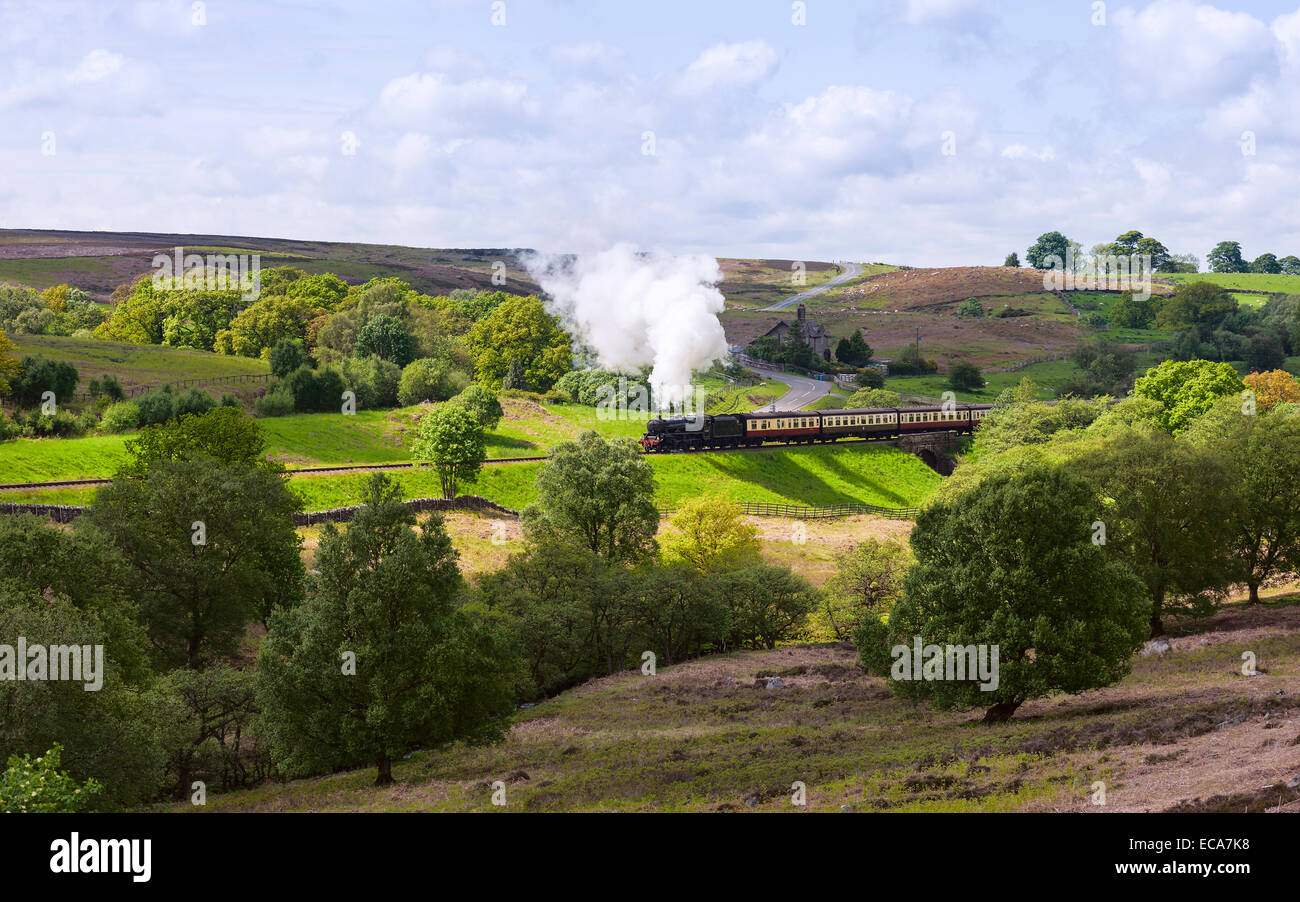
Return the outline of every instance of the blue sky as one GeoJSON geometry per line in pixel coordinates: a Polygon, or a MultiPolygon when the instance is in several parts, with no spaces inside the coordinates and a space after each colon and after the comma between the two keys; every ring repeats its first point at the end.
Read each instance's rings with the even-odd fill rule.
{"type": "Polygon", "coordinates": [[[592,251],[623,241],[673,252],[899,262],[915,265],[994,264],[1054,228],[1089,246],[1133,227],[1202,258],[1218,239],[1240,239],[1247,255],[1300,253],[1300,9],[1295,1],[1246,3],[906,0],[859,3],[806,0],[803,26],[788,0],[721,2],[504,0],[504,25],[492,0],[429,2],[205,2],[168,0],[129,3],[0,0],[0,227],[209,232],[435,246],[528,246],[550,251],[592,251]]]}

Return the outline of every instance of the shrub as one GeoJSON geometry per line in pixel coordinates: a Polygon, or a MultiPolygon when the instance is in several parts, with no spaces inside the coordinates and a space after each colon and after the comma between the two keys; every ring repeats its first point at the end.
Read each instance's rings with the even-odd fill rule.
{"type": "Polygon", "coordinates": [[[214,408],[216,404],[209,394],[197,388],[191,388],[190,392],[176,399],[175,412],[176,417],[192,414],[202,414],[214,408]]]}
{"type": "Polygon", "coordinates": [[[62,746],[56,742],[45,755],[34,760],[28,755],[9,757],[7,769],[0,776],[0,813],[68,813],[80,811],[87,807],[102,790],[102,786],[92,778],[79,786],[76,780],[60,770],[62,746]]]}
{"type": "Polygon", "coordinates": [[[452,369],[443,361],[433,358],[421,358],[410,363],[403,368],[398,389],[398,400],[404,406],[410,406],[426,401],[443,401],[449,399],[468,386],[468,378],[461,373],[452,369]]]}
{"type": "Polygon", "coordinates": [[[358,407],[365,409],[391,408],[397,405],[399,396],[399,386],[402,370],[398,365],[378,357],[371,356],[363,358],[347,358],[342,361],[340,371],[345,385],[356,394],[358,407]]]}
{"type": "Polygon", "coordinates": [[[473,415],[483,429],[490,431],[496,427],[503,415],[503,410],[495,393],[479,384],[475,383],[470,385],[452,399],[452,403],[463,407],[473,415]]]}
{"type": "Polygon", "coordinates": [[[175,401],[170,385],[165,385],[160,389],[139,397],[135,402],[139,413],[139,425],[143,426],[148,425],[162,424],[175,417],[175,401]]]}
{"type": "Polygon", "coordinates": [[[301,341],[285,338],[277,342],[270,350],[269,355],[270,367],[272,375],[278,378],[283,378],[308,363],[307,357],[301,341]]]}
{"type": "Polygon", "coordinates": [[[99,425],[102,432],[119,433],[137,429],[140,423],[140,410],[134,402],[123,401],[112,405],[106,409],[99,425]]]}
{"type": "Polygon", "coordinates": [[[804,626],[807,616],[817,604],[819,593],[807,580],[786,568],[764,564],[754,566],[726,573],[718,579],[718,594],[727,599],[730,606],[730,640],[733,645],[772,649],[780,641],[792,638],[804,626]]]}
{"type": "Polygon", "coordinates": [[[273,417],[284,416],[294,412],[294,397],[285,385],[281,384],[274,387],[255,401],[255,410],[258,416],[265,417],[273,417]]]}

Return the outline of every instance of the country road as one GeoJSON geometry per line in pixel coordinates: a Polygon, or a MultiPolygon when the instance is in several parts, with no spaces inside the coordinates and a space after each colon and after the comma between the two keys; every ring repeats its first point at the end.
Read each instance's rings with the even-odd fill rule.
{"type": "Polygon", "coordinates": [[[854,263],[844,263],[844,271],[827,282],[802,292],[768,307],[760,309],[767,311],[775,311],[789,308],[805,300],[823,293],[856,277],[862,273],[862,267],[854,263]]]}
{"type": "MultiPolygon", "coordinates": [[[[812,403],[829,393],[832,384],[830,380],[821,381],[793,373],[755,367],[751,365],[750,368],[765,378],[785,383],[790,386],[790,390],[776,401],[776,410],[795,410],[812,403]]],[[[770,409],[770,405],[764,405],[755,409],[755,413],[765,412],[770,409]]]]}

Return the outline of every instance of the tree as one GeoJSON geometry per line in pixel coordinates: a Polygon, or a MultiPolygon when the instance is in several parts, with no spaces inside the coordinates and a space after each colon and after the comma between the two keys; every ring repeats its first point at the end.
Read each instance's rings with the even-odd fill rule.
{"type": "Polygon", "coordinates": [[[958,312],[960,316],[978,318],[983,317],[985,312],[982,303],[976,298],[967,298],[961,305],[958,312]]]}
{"type": "Polygon", "coordinates": [[[1168,249],[1158,240],[1148,237],[1138,239],[1133,252],[1139,256],[1150,256],[1150,272],[1161,272],[1166,271],[1172,261],[1172,257],[1168,249]]]}
{"type": "Polygon", "coordinates": [[[1300,275],[1300,257],[1293,255],[1289,255],[1279,259],[1280,272],[1289,275],[1300,275]]]}
{"type": "Polygon", "coordinates": [[[1147,610],[1138,581],[1124,566],[1113,561],[1090,538],[1098,500],[1088,483],[1060,468],[1039,465],[1019,472],[992,475],[955,499],[934,504],[920,512],[910,542],[917,561],[905,577],[903,597],[892,607],[887,624],[873,617],[864,620],[855,637],[863,665],[872,673],[891,676],[894,693],[913,699],[928,699],[939,706],[987,705],[984,722],[1005,722],[1027,700],[1059,692],[1076,693],[1112,684],[1127,674],[1130,658],[1143,642],[1147,610]],[[935,674],[916,659],[907,671],[896,667],[917,643],[939,649],[939,661],[951,660],[943,646],[987,648],[990,662],[997,649],[993,678],[984,683],[970,671],[935,674]]]}
{"type": "Polygon", "coordinates": [[[1229,492],[1224,462],[1211,452],[1148,427],[1119,427],[1104,431],[1101,445],[1075,458],[1072,465],[1100,491],[1104,499],[1094,518],[1104,523],[1105,548],[1112,558],[1128,567],[1144,584],[1149,604],[1149,634],[1154,637],[1164,633],[1163,615],[1174,605],[1190,614],[1204,614],[1211,609],[1214,594],[1226,584],[1223,559],[1215,550],[1223,548],[1225,509],[1229,492]]]}
{"type": "Polygon", "coordinates": [[[511,296],[474,324],[466,339],[474,360],[476,379],[489,388],[506,387],[544,391],[550,388],[561,375],[571,369],[570,338],[557,327],[556,320],[546,312],[540,300],[534,297],[511,296]],[[510,386],[503,385],[509,374],[510,386]],[[517,362],[517,372],[511,371],[517,362]]]}
{"type": "Polygon", "coordinates": [[[1250,337],[1242,356],[1246,363],[1252,370],[1259,371],[1273,370],[1281,367],[1286,362],[1286,354],[1282,341],[1271,332],[1261,331],[1250,337]]]}
{"type": "Polygon", "coordinates": [[[967,361],[962,361],[950,366],[948,377],[948,385],[956,391],[973,391],[983,388],[984,380],[980,371],[974,364],[967,361]]]}
{"type": "Polygon", "coordinates": [[[1005,258],[1003,266],[1008,267],[1019,268],[1021,264],[1017,252],[1013,251],[1005,258]]]}
{"type": "Polygon", "coordinates": [[[468,386],[452,399],[452,402],[466,409],[486,432],[496,428],[504,413],[497,395],[480,384],[475,383],[468,386]]]}
{"type": "Polygon", "coordinates": [[[660,515],[655,505],[656,481],[653,468],[630,439],[606,440],[593,431],[583,432],[577,440],[558,444],[536,478],[537,500],[522,513],[525,531],[538,540],[548,536],[570,541],[610,560],[638,560],[653,554],[660,515]]]}
{"type": "Polygon", "coordinates": [[[1266,253],[1261,255],[1251,262],[1249,268],[1250,272],[1268,274],[1278,274],[1282,272],[1282,268],[1279,260],[1273,253],[1266,253]]]}
{"type": "Polygon", "coordinates": [[[880,368],[872,366],[866,366],[859,370],[854,380],[855,384],[861,389],[883,389],[885,380],[880,368]]]}
{"type": "Polygon", "coordinates": [[[733,646],[773,649],[779,641],[791,638],[805,622],[809,613],[817,606],[821,594],[807,580],[786,568],[765,564],[759,564],[742,569],[729,571],[716,578],[717,592],[730,605],[730,641],[733,646]]]}
{"type": "Polygon", "coordinates": [[[439,477],[444,499],[455,500],[460,485],[474,482],[487,455],[483,427],[469,411],[462,407],[448,404],[437,407],[421,419],[411,450],[412,458],[430,463],[439,477]]]}
{"type": "Polygon", "coordinates": [[[336,412],[341,409],[342,399],[345,384],[340,373],[333,369],[314,370],[304,365],[291,373],[281,384],[293,398],[295,411],[304,412],[336,412]]]}
{"type": "Polygon", "coordinates": [[[1267,412],[1280,403],[1300,403],[1300,380],[1288,372],[1279,369],[1265,372],[1251,373],[1243,378],[1244,384],[1254,393],[1259,411],[1267,412]]]}
{"type": "Polygon", "coordinates": [[[1143,299],[1130,293],[1122,294],[1111,308],[1109,315],[1110,324],[1115,328],[1126,329],[1149,329],[1154,325],[1156,312],[1154,303],[1149,299],[1143,299]]]}
{"type": "Polygon", "coordinates": [[[883,389],[862,389],[850,396],[845,403],[845,409],[898,407],[901,403],[901,396],[896,392],[883,389]]]}
{"type": "Polygon", "coordinates": [[[1165,327],[1198,324],[1214,328],[1221,324],[1225,317],[1237,310],[1238,302],[1227,290],[1213,282],[1199,281],[1179,285],[1171,296],[1165,299],[1159,306],[1156,317],[1157,324],[1165,327]]]}
{"type": "Polygon", "coordinates": [[[701,573],[684,563],[665,565],[647,565],[631,575],[626,608],[630,631],[637,648],[652,650],[668,667],[725,640],[729,625],[729,610],[726,602],[701,573]]]}
{"type": "Polygon", "coordinates": [[[1040,235],[1035,243],[1027,251],[1026,260],[1032,268],[1039,269],[1049,268],[1051,264],[1050,258],[1054,256],[1058,258],[1057,267],[1064,267],[1070,242],[1061,232],[1053,231],[1040,235]]]}
{"type": "Polygon", "coordinates": [[[1218,398],[1242,392],[1246,388],[1236,370],[1228,363],[1216,363],[1204,360],[1180,361],[1168,360],[1147,371],[1146,375],[1137,379],[1134,388],[1134,396],[1158,401],[1163,409],[1156,422],[1160,427],[1176,436],[1189,426],[1192,421],[1210,409],[1218,398]]]}
{"type": "Polygon", "coordinates": [[[1235,241],[1221,241],[1207,254],[1207,262],[1212,272],[1221,273],[1240,273],[1248,271],[1248,267],[1242,257],[1240,243],[1235,241]]]}
{"type": "Polygon", "coordinates": [[[860,329],[854,329],[849,338],[850,347],[853,359],[849,362],[865,368],[872,358],[874,351],[867,343],[860,329]]]}
{"type": "Polygon", "coordinates": [[[213,660],[235,657],[247,624],[255,618],[268,619],[271,609],[296,603],[301,596],[304,571],[292,516],[301,505],[280,476],[242,462],[225,463],[210,457],[197,456],[151,464],[143,478],[120,478],[98,492],[85,520],[109,539],[125,561],[123,578],[139,602],[141,615],[161,663],[199,669],[213,660]]]}
{"type": "Polygon", "coordinates": [[[887,615],[902,592],[903,580],[910,562],[909,550],[895,542],[868,539],[836,555],[836,572],[827,582],[824,588],[822,609],[831,632],[837,640],[850,639],[861,622],[868,617],[880,618],[887,615]]]}
{"type": "Polygon", "coordinates": [[[80,786],[75,779],[60,771],[62,746],[56,742],[46,754],[33,760],[29,755],[9,757],[6,770],[0,776],[0,813],[64,813],[81,811],[91,805],[95,797],[102,792],[103,786],[92,778],[80,786]]]}
{"type": "Polygon", "coordinates": [[[368,483],[360,512],[342,531],[329,523],[322,532],[310,600],[299,608],[276,612],[258,658],[257,692],[267,740],[277,766],[287,775],[302,775],[369,762],[377,766],[376,786],[393,783],[392,763],[408,751],[460,739],[490,740],[501,737],[513,708],[516,659],[499,626],[475,610],[454,605],[461,586],[455,551],[438,515],[431,516],[417,533],[415,513],[400,500],[400,488],[381,473],[368,483]]]}
{"type": "Polygon", "coordinates": [[[16,348],[4,331],[0,329],[0,395],[8,394],[12,388],[12,381],[22,373],[22,366],[14,355],[16,348]]]}
{"type": "Polygon", "coordinates": [[[523,552],[512,554],[502,569],[481,575],[474,598],[506,617],[527,673],[527,685],[521,693],[528,699],[556,693],[590,677],[610,673],[625,665],[629,645],[626,585],[620,584],[619,575],[604,558],[570,542],[546,541],[530,544],[523,552]]]}
{"type": "Polygon", "coordinates": [[[836,360],[842,363],[851,364],[855,363],[854,354],[851,343],[847,337],[841,337],[836,345],[835,356],[836,360]]]}
{"type": "Polygon", "coordinates": [[[422,358],[409,363],[402,371],[398,386],[398,400],[402,406],[411,406],[426,401],[444,401],[452,397],[465,388],[468,380],[459,373],[452,370],[445,361],[432,358],[422,358]]]}
{"type": "Polygon", "coordinates": [[[354,353],[357,357],[375,356],[404,367],[415,358],[414,341],[405,324],[397,318],[389,315],[372,316],[359,331],[355,342],[354,353]]]}
{"type": "Polygon", "coordinates": [[[686,499],[669,519],[660,539],[661,553],[666,563],[682,563],[701,573],[734,569],[760,563],[760,546],[757,529],[742,518],[736,505],[726,497],[705,495],[686,499]]]}
{"type": "Polygon", "coordinates": [[[1300,566],[1300,442],[1300,417],[1293,413],[1279,412],[1265,415],[1234,417],[1234,426],[1217,444],[1217,457],[1229,467],[1228,484],[1231,501],[1226,530],[1229,537],[1229,566],[1232,582],[1247,584],[1250,604],[1258,604],[1260,584],[1279,574],[1297,571],[1300,566]]]}
{"type": "Polygon", "coordinates": [[[265,429],[240,409],[220,406],[199,415],[187,416],[164,424],[145,427],[134,439],[127,440],[124,447],[130,458],[119,470],[118,476],[143,478],[156,466],[164,462],[206,456],[224,464],[240,464],[257,467],[276,474],[284,470],[282,465],[265,457],[265,429]]]}
{"type": "Polygon", "coordinates": [[[79,381],[79,376],[75,366],[65,361],[54,361],[39,355],[23,357],[20,374],[12,380],[12,392],[15,402],[21,407],[35,407],[42,402],[43,393],[47,391],[53,392],[57,404],[65,404],[71,401],[79,381]]]}
{"type": "Polygon", "coordinates": [[[277,378],[283,378],[301,367],[308,365],[308,360],[301,341],[288,338],[282,338],[271,348],[269,356],[271,374],[277,378]]]}

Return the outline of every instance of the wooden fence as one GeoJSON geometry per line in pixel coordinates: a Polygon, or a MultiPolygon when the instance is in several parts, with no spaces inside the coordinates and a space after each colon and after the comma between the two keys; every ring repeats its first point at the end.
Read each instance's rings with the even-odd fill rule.
{"type": "MultiPolygon", "coordinates": [[[[518,516],[518,512],[481,497],[469,495],[457,497],[454,501],[437,498],[416,499],[403,502],[417,512],[436,510],[470,510],[495,512],[510,516],[518,516]]],[[[0,502],[0,514],[18,515],[29,514],[46,517],[58,523],[67,523],[89,510],[84,506],[10,502],[0,502]]],[[[346,522],[354,519],[361,506],[355,505],[320,511],[295,513],[293,517],[295,526],[301,526],[329,522],[346,522]]]]}
{"type": "MultiPolygon", "coordinates": [[[[912,519],[918,514],[920,508],[893,508],[857,503],[849,503],[825,506],[808,506],[763,502],[736,502],[742,513],[749,516],[764,516],[795,519],[826,519],[868,514],[894,519],[912,519]]],[[[676,509],[660,509],[661,516],[670,516],[676,509]]]]}

